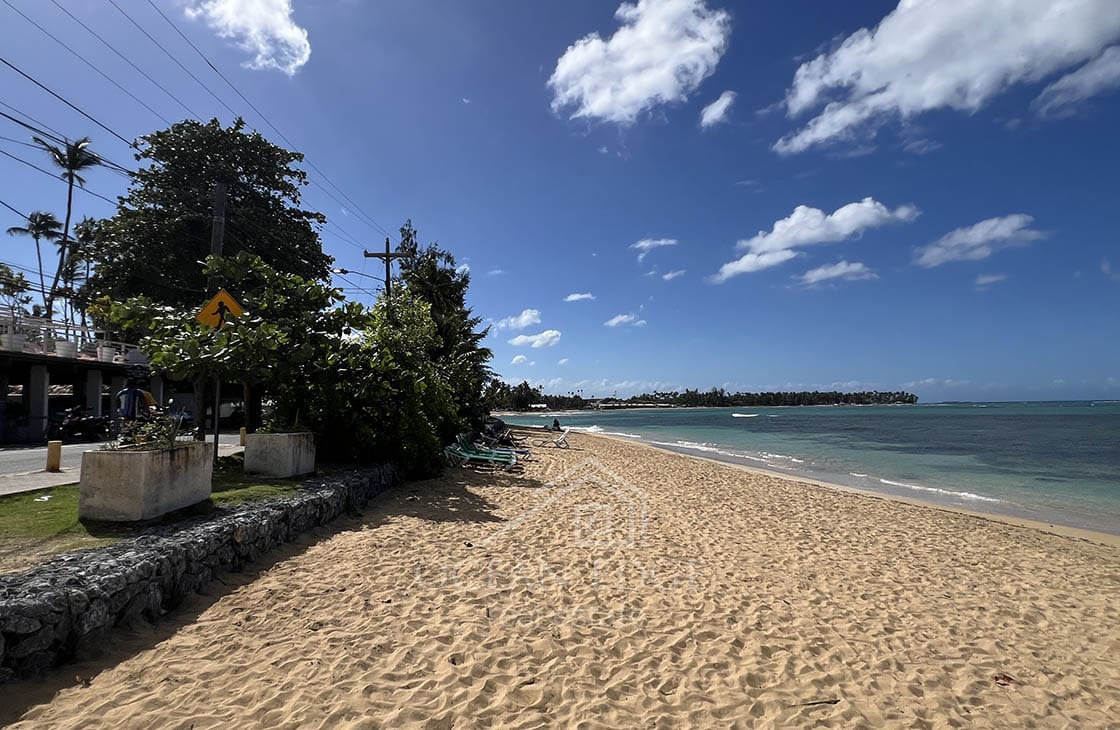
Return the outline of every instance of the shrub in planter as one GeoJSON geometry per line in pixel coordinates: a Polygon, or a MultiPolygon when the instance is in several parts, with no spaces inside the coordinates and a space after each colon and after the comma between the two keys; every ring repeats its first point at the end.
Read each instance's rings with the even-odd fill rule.
{"type": "Polygon", "coordinates": [[[177,442],[177,419],[162,418],[144,422],[135,422],[126,427],[119,440],[108,448],[84,452],[79,490],[79,519],[117,522],[149,520],[208,499],[211,495],[213,462],[212,445],[201,442],[177,442]]]}

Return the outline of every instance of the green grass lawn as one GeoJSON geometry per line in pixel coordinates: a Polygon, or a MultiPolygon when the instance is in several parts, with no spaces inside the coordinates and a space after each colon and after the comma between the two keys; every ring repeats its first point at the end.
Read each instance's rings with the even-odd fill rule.
{"type": "MultiPolygon", "coordinates": [[[[48,555],[71,550],[101,546],[139,533],[145,526],[97,523],[85,524],[78,520],[78,485],[74,484],[0,497],[0,572],[15,570],[40,561],[48,555]]],[[[235,457],[222,458],[214,472],[212,497],[209,501],[172,513],[157,521],[158,524],[170,524],[183,519],[204,515],[218,508],[294,494],[300,487],[299,482],[284,480],[270,480],[242,474],[240,458],[235,457]]]]}

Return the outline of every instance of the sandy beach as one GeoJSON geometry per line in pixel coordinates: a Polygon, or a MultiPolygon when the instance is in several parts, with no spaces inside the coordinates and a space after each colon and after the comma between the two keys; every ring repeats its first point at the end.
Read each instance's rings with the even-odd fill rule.
{"type": "Polygon", "coordinates": [[[1120,547],[959,513],[819,487],[617,440],[578,434],[569,450],[539,448],[520,474],[449,470],[440,479],[407,484],[383,496],[365,512],[285,547],[251,573],[228,575],[158,625],[132,628],[104,654],[61,669],[42,682],[0,685],[0,720],[21,728],[612,727],[1115,727],[1120,701],[1120,547]]]}

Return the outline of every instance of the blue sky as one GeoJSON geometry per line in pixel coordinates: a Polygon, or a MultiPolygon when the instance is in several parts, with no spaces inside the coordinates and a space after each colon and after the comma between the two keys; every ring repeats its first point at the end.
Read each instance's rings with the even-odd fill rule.
{"type": "MultiPolygon", "coordinates": [[[[1120,276],[1116,164],[1120,157],[1120,5],[1112,0],[960,0],[953,2],[723,2],[692,0],[509,2],[306,0],[153,0],[262,112],[365,213],[347,210],[313,186],[304,199],[332,220],[322,241],[341,267],[376,274],[348,235],[376,247],[407,218],[472,269],[472,306],[493,323],[494,366],[506,379],[592,395],[715,385],[735,390],[906,388],[926,399],[1120,398],[1120,276]]],[[[187,112],[47,0],[10,0],[0,10],[6,30],[3,56],[128,139],[167,125],[12,11],[17,7],[165,118],[175,121],[187,112]]],[[[199,115],[230,120],[230,113],[105,0],[71,0],[60,3],[199,115]]],[[[90,135],[105,157],[130,164],[127,146],[5,67],[0,67],[0,101],[70,136],[90,135]]],[[[144,1],[116,2],[251,125],[278,139],[144,1]]],[[[0,155],[0,199],[18,209],[64,211],[64,185],[0,155]]],[[[31,241],[4,237],[2,261],[34,267],[31,241]]],[[[103,170],[88,175],[90,189],[113,199],[126,180],[103,170]]],[[[78,214],[109,215],[110,204],[79,193],[78,214]]],[[[1,139],[0,150],[46,165],[35,150],[1,139]]],[[[22,129],[0,120],[3,137],[25,140],[22,129]]],[[[377,290],[375,280],[351,274],[350,282],[377,290]]],[[[4,228],[18,221],[4,210],[4,228]]]]}

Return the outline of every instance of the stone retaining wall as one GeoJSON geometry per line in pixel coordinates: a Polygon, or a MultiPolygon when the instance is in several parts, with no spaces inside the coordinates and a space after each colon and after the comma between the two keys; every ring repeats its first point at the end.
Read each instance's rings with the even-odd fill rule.
{"type": "Polygon", "coordinates": [[[0,576],[0,682],[35,676],[104,641],[114,627],[141,619],[153,622],[207,584],[219,572],[240,570],[268,551],[317,526],[328,523],[345,512],[362,509],[372,497],[400,481],[397,470],[387,464],[327,480],[317,479],[305,483],[305,490],[291,497],[270,499],[220,511],[217,515],[153,529],[147,533],[103,548],[60,555],[24,573],[0,576]]]}

